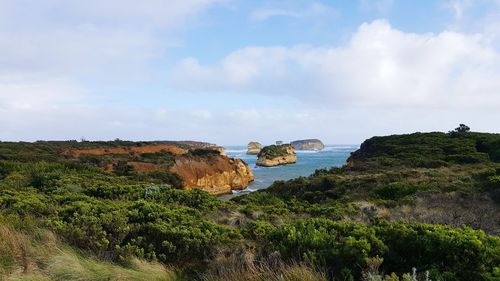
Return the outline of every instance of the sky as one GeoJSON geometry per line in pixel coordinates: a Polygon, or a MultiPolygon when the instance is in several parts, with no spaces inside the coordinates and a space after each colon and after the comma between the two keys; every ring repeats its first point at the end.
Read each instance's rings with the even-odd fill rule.
{"type": "Polygon", "coordinates": [[[276,140],[290,141],[308,138],[318,138],[329,144],[358,144],[370,136],[429,131],[449,131],[464,122],[475,131],[500,132],[500,0],[322,0],[142,0],[0,0],[0,141],[21,141],[83,139],[90,140],[201,140],[224,145],[245,144],[252,140],[270,144],[276,140]]]}

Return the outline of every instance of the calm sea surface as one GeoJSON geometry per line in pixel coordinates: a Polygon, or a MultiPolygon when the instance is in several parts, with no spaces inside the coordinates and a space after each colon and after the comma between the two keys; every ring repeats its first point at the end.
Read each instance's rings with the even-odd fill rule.
{"type": "Polygon", "coordinates": [[[268,168],[264,167],[258,167],[254,164],[258,158],[254,155],[246,155],[246,146],[224,146],[229,157],[239,158],[245,161],[253,170],[255,177],[255,181],[246,189],[242,191],[234,191],[233,195],[222,196],[228,198],[269,187],[275,180],[286,180],[302,176],[307,176],[314,172],[316,169],[334,167],[339,167],[345,164],[346,159],[351,155],[349,154],[359,148],[359,145],[330,145],[321,151],[296,151],[298,159],[297,163],[293,164],[268,168]]]}

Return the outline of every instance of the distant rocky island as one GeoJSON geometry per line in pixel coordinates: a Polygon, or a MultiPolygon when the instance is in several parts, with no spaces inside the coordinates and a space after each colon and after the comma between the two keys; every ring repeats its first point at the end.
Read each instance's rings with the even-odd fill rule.
{"type": "Polygon", "coordinates": [[[256,165],[266,167],[271,167],[281,165],[292,164],[297,162],[297,157],[294,148],[289,144],[282,144],[280,145],[272,145],[263,147],[258,155],[258,159],[257,160],[256,165]]]}
{"type": "Polygon", "coordinates": [[[307,139],[303,140],[298,140],[291,142],[291,146],[296,150],[314,150],[318,151],[319,150],[323,150],[325,147],[321,140],[317,139],[307,139]]]}
{"type": "Polygon", "coordinates": [[[262,145],[258,142],[249,142],[247,146],[247,154],[250,155],[258,155],[260,152],[262,148],[262,145]]]}

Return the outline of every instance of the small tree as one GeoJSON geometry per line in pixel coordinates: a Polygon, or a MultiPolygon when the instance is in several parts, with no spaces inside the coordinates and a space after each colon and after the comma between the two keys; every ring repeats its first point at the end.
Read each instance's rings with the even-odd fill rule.
{"type": "Polygon", "coordinates": [[[465,133],[470,131],[470,127],[468,127],[468,126],[464,124],[460,124],[459,127],[455,128],[454,132],[459,133],[465,133]]]}

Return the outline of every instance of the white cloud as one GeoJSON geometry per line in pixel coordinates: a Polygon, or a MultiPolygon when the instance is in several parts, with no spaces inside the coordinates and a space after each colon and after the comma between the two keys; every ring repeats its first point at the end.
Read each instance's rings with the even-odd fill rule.
{"type": "Polygon", "coordinates": [[[288,17],[300,19],[305,18],[320,16],[324,16],[328,15],[333,16],[337,14],[333,9],[327,6],[320,3],[313,3],[306,8],[298,9],[269,8],[263,8],[253,11],[249,18],[253,21],[264,21],[270,18],[275,17],[288,17]]]}
{"type": "MultiPolygon", "coordinates": [[[[469,10],[474,7],[474,6],[478,1],[475,2],[471,0],[447,0],[449,1],[445,3],[445,7],[452,11],[454,15],[456,21],[461,21],[469,10]]],[[[491,0],[486,0],[489,1],[491,0]]]]}
{"type": "Polygon", "coordinates": [[[119,138],[124,130],[133,129],[141,118],[151,118],[150,110],[141,110],[102,108],[91,100],[109,93],[102,93],[107,89],[94,86],[100,83],[111,87],[119,86],[125,88],[138,79],[148,76],[150,69],[147,64],[153,59],[162,57],[166,49],[177,43],[176,32],[196,23],[198,15],[214,5],[227,0],[147,0],[143,1],[125,0],[64,0],[21,0],[0,0],[0,120],[0,138],[15,140],[78,138],[85,135],[105,138],[114,134],[119,138]]]}
{"type": "Polygon", "coordinates": [[[68,123],[61,133],[69,127],[77,131],[79,122],[73,117],[91,95],[98,95],[87,89],[97,82],[117,80],[124,84],[148,75],[147,62],[152,59],[160,57],[174,40],[168,35],[195,21],[194,17],[213,5],[226,0],[146,0],[141,2],[130,0],[90,0],[86,1],[72,0],[48,0],[44,1],[32,0],[0,0],[0,118],[5,121],[0,123],[1,136],[17,136],[8,132],[18,132],[17,138],[25,138],[27,134],[44,136],[44,132],[34,132],[43,127],[46,132],[58,132],[57,125],[61,123],[68,123]],[[46,125],[36,126],[44,119],[46,125]],[[53,123],[54,129],[48,129],[53,123]]]}
{"type": "Polygon", "coordinates": [[[117,71],[123,73],[131,72],[131,78],[142,70],[141,66],[149,60],[161,56],[170,44],[176,44],[173,38],[165,38],[165,32],[184,27],[188,20],[210,6],[224,0],[180,0],[170,1],[150,0],[139,2],[130,0],[84,1],[68,0],[30,1],[0,0],[0,72],[8,73],[17,72],[45,72],[51,75],[60,74],[104,76],[117,71]],[[162,33],[161,39],[158,32],[162,33]]]}
{"type": "Polygon", "coordinates": [[[389,23],[383,20],[378,20],[371,23],[362,25],[345,46],[325,48],[299,46],[290,48],[282,47],[249,47],[238,50],[230,54],[215,65],[203,65],[193,58],[180,61],[172,75],[172,83],[181,88],[193,91],[205,91],[248,92],[272,95],[280,94],[293,96],[304,101],[316,101],[322,104],[327,100],[330,106],[348,105],[379,106],[458,107],[490,107],[500,105],[500,54],[483,42],[481,35],[468,35],[456,32],[445,31],[438,34],[422,34],[406,33],[391,27],[389,23]]]}
{"type": "MultiPolygon", "coordinates": [[[[32,76],[12,76],[0,75],[0,110],[7,111],[20,111],[31,110],[35,108],[44,108],[50,110],[62,106],[70,104],[71,105],[79,101],[83,98],[84,94],[79,87],[69,80],[65,79],[49,79],[32,76]]],[[[9,116],[3,116],[5,120],[9,120],[9,116]]]]}

